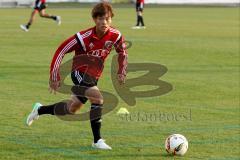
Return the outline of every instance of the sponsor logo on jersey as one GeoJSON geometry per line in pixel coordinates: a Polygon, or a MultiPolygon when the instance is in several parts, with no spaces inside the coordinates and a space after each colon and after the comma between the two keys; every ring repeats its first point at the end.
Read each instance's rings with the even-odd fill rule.
{"type": "Polygon", "coordinates": [[[111,41],[106,41],[104,47],[104,49],[106,49],[110,50],[112,48],[113,42],[111,41]]]}
{"type": "Polygon", "coordinates": [[[88,52],[87,55],[97,57],[104,57],[108,55],[109,51],[105,49],[96,49],[98,50],[93,50],[88,52]]]}
{"type": "Polygon", "coordinates": [[[93,43],[90,43],[89,46],[90,49],[93,49],[94,45],[93,43]]]}

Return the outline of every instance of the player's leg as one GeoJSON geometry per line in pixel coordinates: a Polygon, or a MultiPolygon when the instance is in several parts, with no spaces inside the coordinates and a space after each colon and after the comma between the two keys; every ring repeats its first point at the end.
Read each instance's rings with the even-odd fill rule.
{"type": "Polygon", "coordinates": [[[91,145],[95,148],[102,149],[111,149],[111,147],[105,143],[103,139],[101,138],[101,134],[100,129],[101,131],[101,126],[102,118],[101,120],[102,113],[103,101],[103,97],[97,86],[94,86],[86,90],[85,95],[90,101],[91,102],[90,119],[90,120],[92,131],[94,138],[94,143],[91,145]]]}
{"type": "Polygon", "coordinates": [[[40,7],[42,3],[40,0],[36,0],[35,2],[34,9],[31,14],[30,18],[27,24],[25,25],[20,25],[21,29],[22,29],[27,32],[28,30],[29,32],[29,28],[33,22],[35,18],[36,13],[40,11],[41,8],[40,7]]]}
{"type": "Polygon", "coordinates": [[[82,105],[86,103],[87,99],[88,98],[84,97],[84,93],[86,89],[86,87],[81,88],[81,87],[83,84],[83,74],[78,72],[79,71],[74,71],[76,72],[72,72],[71,75],[72,80],[75,85],[71,88],[71,90],[74,95],[72,95],[70,100],[66,101],[59,102],[51,105],[43,106],[40,103],[36,103],[33,108],[33,110],[29,115],[26,122],[27,125],[31,125],[33,121],[39,117],[41,115],[47,114],[56,115],[60,115],[73,114],[78,110],[80,109],[82,105]]]}
{"type": "Polygon", "coordinates": [[[60,16],[50,15],[45,12],[45,8],[47,7],[41,7],[44,9],[41,9],[39,13],[40,17],[52,19],[58,23],[59,26],[61,23],[61,17],[60,16]]]}
{"type": "Polygon", "coordinates": [[[82,106],[83,104],[73,95],[72,95],[70,100],[64,101],[59,102],[51,105],[45,106],[41,106],[38,110],[39,115],[47,114],[56,115],[56,116],[60,115],[73,114],[77,112],[82,106]]]}
{"type": "Polygon", "coordinates": [[[68,105],[68,109],[71,114],[74,114],[83,107],[83,105],[85,102],[84,103],[80,100],[79,99],[77,96],[73,95],[71,97],[72,101],[71,104],[68,105]]]}
{"type": "Polygon", "coordinates": [[[140,24],[141,22],[142,27],[144,25],[142,17],[142,8],[140,7],[143,7],[142,3],[136,3],[136,9],[137,21],[136,26],[132,27],[132,29],[141,29],[140,24]]]}
{"type": "Polygon", "coordinates": [[[102,149],[111,149],[111,147],[107,145],[101,137],[100,128],[101,130],[101,119],[103,103],[103,97],[97,86],[97,81],[95,78],[88,75],[80,72],[78,71],[73,71],[71,75],[72,81],[76,85],[72,87],[72,91],[83,104],[89,99],[91,104],[90,115],[90,121],[93,135],[94,139],[94,143],[91,145],[95,148],[102,149]]]}
{"type": "Polygon", "coordinates": [[[27,24],[25,25],[20,25],[21,29],[22,29],[27,32],[35,19],[36,16],[35,16],[38,11],[37,9],[34,9],[31,14],[30,18],[27,24]]]}
{"type": "Polygon", "coordinates": [[[101,127],[101,118],[103,102],[103,98],[99,90],[95,85],[94,87],[92,87],[87,90],[86,89],[85,96],[90,100],[91,104],[90,117],[91,126],[94,138],[94,143],[97,143],[98,140],[101,139],[100,131],[101,127]]]}
{"type": "Polygon", "coordinates": [[[33,11],[30,17],[29,21],[26,26],[29,30],[30,24],[31,26],[34,20],[35,20],[36,14],[38,11],[39,10],[33,10],[33,11]]]}
{"type": "Polygon", "coordinates": [[[140,4],[138,3],[136,3],[136,8],[137,18],[137,22],[136,26],[139,26],[140,21],[139,14],[139,10],[140,4]]]}
{"type": "Polygon", "coordinates": [[[47,14],[45,11],[45,9],[42,9],[39,13],[40,17],[47,18],[49,18],[55,20],[57,19],[57,16],[47,14]]]}
{"type": "Polygon", "coordinates": [[[140,25],[144,27],[145,25],[144,26],[143,15],[143,10],[142,9],[138,11],[139,22],[142,24],[140,25]]]}
{"type": "Polygon", "coordinates": [[[70,100],[66,101],[62,101],[54,104],[43,106],[43,105],[39,103],[35,103],[33,106],[33,108],[32,112],[28,115],[26,122],[26,123],[29,127],[33,122],[35,120],[39,118],[39,116],[46,114],[52,115],[61,116],[69,114],[73,114],[75,113],[82,107],[83,103],[79,101],[77,97],[73,95],[70,100]]]}

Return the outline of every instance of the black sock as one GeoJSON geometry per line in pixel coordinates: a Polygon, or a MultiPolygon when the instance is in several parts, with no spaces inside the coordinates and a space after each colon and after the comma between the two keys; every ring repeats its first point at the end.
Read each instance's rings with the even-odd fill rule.
{"type": "Polygon", "coordinates": [[[144,17],[140,16],[140,22],[143,27],[144,25],[143,18],[144,17]]]}
{"type": "Polygon", "coordinates": [[[65,102],[59,102],[54,104],[46,106],[41,106],[38,110],[38,114],[40,115],[44,114],[59,115],[63,115],[70,114],[67,107],[67,103],[65,102]]]}
{"type": "Polygon", "coordinates": [[[57,18],[57,16],[49,16],[54,20],[58,19],[57,18]]]}
{"type": "Polygon", "coordinates": [[[137,22],[136,26],[139,26],[140,20],[140,16],[138,14],[137,18],[137,22]]]}
{"type": "Polygon", "coordinates": [[[26,26],[27,30],[28,28],[29,30],[31,23],[28,23],[26,26]]]}
{"type": "Polygon", "coordinates": [[[92,131],[94,138],[94,143],[97,143],[98,140],[101,139],[100,131],[101,125],[101,119],[102,109],[102,105],[96,104],[92,104],[91,106],[90,115],[90,119],[92,131]]]}

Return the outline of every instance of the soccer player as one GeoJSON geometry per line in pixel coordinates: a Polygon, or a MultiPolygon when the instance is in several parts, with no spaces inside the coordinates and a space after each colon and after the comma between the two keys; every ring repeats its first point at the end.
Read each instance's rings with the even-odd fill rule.
{"type": "Polygon", "coordinates": [[[71,76],[74,85],[71,90],[73,93],[70,100],[66,102],[60,102],[50,105],[43,106],[39,103],[35,103],[32,111],[28,116],[26,123],[29,127],[38,117],[45,114],[58,115],[71,115],[77,112],[88,99],[91,103],[90,116],[90,121],[94,140],[93,141],[92,147],[100,149],[111,149],[111,147],[105,143],[101,136],[100,131],[102,119],[101,118],[103,103],[103,98],[97,86],[97,82],[101,75],[103,70],[103,66],[100,62],[104,62],[113,47],[114,47],[118,55],[118,65],[117,80],[122,86],[125,82],[127,63],[127,57],[126,46],[124,40],[124,38],[118,30],[110,26],[114,15],[110,3],[103,2],[96,5],[92,10],[92,16],[95,26],[86,30],[81,31],[65,40],[57,49],[51,63],[50,70],[50,74],[49,87],[51,91],[55,93],[60,88],[60,78],[59,67],[65,54],[75,51],[75,54],[73,58],[71,76]]]}
{"type": "Polygon", "coordinates": [[[136,26],[132,27],[132,29],[144,29],[146,28],[144,24],[143,17],[144,0],[136,0],[136,8],[137,18],[137,22],[136,26]]]}
{"type": "Polygon", "coordinates": [[[28,32],[30,27],[32,24],[35,18],[36,13],[39,13],[40,17],[52,19],[57,22],[58,25],[62,24],[61,23],[61,17],[59,16],[50,15],[46,13],[45,14],[46,6],[46,0],[36,0],[35,3],[34,9],[31,14],[30,18],[27,24],[25,25],[20,25],[20,28],[25,31],[28,32]]]}

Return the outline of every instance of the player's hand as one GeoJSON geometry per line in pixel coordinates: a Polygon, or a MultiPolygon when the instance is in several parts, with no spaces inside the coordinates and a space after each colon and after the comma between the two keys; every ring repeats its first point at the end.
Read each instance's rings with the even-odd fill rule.
{"type": "Polygon", "coordinates": [[[57,89],[60,87],[60,81],[53,81],[49,80],[49,89],[50,93],[52,93],[56,94],[57,89]]]}
{"type": "Polygon", "coordinates": [[[126,76],[122,74],[118,74],[117,77],[119,84],[121,85],[125,83],[125,78],[126,76]]]}

